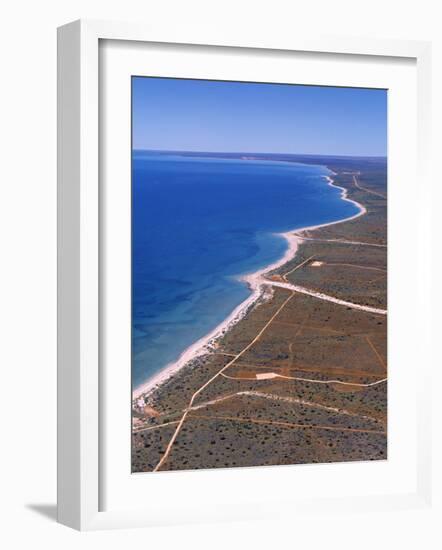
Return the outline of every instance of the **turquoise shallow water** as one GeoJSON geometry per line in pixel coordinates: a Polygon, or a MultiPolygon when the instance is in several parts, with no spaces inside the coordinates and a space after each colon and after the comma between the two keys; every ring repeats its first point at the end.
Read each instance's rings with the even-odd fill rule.
{"type": "Polygon", "coordinates": [[[190,157],[134,151],[132,165],[132,371],[133,387],[137,387],[179,356],[187,347],[213,329],[251,293],[245,285],[237,280],[238,275],[255,271],[279,259],[286,251],[287,241],[274,233],[342,219],[357,213],[358,207],[341,199],[339,190],[327,185],[324,176],[331,173],[326,167],[274,161],[190,157]]]}

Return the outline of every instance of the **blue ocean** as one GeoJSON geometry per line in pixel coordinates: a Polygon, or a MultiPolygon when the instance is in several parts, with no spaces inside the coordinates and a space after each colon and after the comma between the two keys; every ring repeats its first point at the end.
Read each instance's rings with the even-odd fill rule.
{"type": "Polygon", "coordinates": [[[255,271],[279,259],[286,251],[287,241],[274,233],[337,220],[357,213],[357,206],[341,199],[339,190],[327,185],[323,176],[331,174],[327,167],[288,162],[181,156],[177,154],[161,154],[134,150],[132,160],[132,380],[134,389],[169,363],[175,361],[188,346],[209,332],[231,313],[250,293],[246,285],[236,279],[239,275],[255,271]]]}

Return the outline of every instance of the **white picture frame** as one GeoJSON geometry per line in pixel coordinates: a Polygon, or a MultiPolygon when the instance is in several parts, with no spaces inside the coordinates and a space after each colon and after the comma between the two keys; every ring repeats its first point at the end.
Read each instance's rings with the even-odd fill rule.
{"type": "MultiPolygon", "coordinates": [[[[101,390],[100,379],[101,368],[100,341],[102,320],[100,306],[102,295],[100,284],[102,275],[100,222],[101,200],[99,167],[100,139],[99,48],[102,40],[136,43],[167,43],[179,46],[201,45],[241,51],[306,52],[321,54],[413,59],[417,72],[417,160],[420,179],[418,192],[420,237],[427,243],[431,242],[428,207],[431,202],[431,187],[428,169],[430,104],[429,95],[430,67],[430,43],[335,37],[310,38],[299,35],[270,44],[263,38],[251,42],[228,36],[213,43],[203,35],[188,37],[185,31],[165,37],[143,26],[115,22],[77,21],[59,28],[58,37],[58,278],[58,519],[60,523],[82,530],[124,527],[135,527],[208,520],[261,517],[263,501],[250,502],[248,508],[232,505],[231,509],[194,503],[186,510],[177,508],[167,515],[164,508],[135,508],[124,505],[103,511],[100,485],[103,481],[101,454],[103,450],[100,415],[106,410],[100,403],[101,390]]],[[[401,491],[353,497],[336,497],[332,507],[344,510],[357,507],[363,510],[428,505],[431,495],[429,401],[424,390],[430,386],[431,352],[431,293],[429,283],[431,250],[426,247],[420,253],[420,269],[416,271],[420,290],[418,304],[422,320],[419,329],[427,360],[420,365],[420,377],[415,387],[417,403],[416,489],[405,493],[401,491]]],[[[330,499],[318,497],[302,500],[302,510],[319,510],[330,506],[330,499]]],[[[291,502],[281,495],[290,514],[300,509],[299,502],[291,502]]],[[[206,484],[213,472],[200,472],[195,483],[206,484]]],[[[278,476],[276,469],[267,469],[266,477],[278,476]]],[[[167,475],[188,476],[196,474],[181,472],[167,475]]],[[[341,465],[339,475],[345,476],[345,465],[341,465]]],[[[161,476],[154,483],[161,488],[161,476]]]]}

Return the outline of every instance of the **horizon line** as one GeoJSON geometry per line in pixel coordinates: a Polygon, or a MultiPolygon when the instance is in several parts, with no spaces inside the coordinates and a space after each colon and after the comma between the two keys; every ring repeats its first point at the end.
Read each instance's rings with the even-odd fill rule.
{"type": "Polygon", "coordinates": [[[151,149],[147,148],[133,147],[131,151],[140,151],[164,153],[171,152],[177,153],[210,154],[249,155],[278,155],[301,156],[321,157],[348,158],[372,158],[387,159],[389,155],[354,155],[315,153],[272,152],[242,151],[224,151],[202,150],[169,149],[151,149]]]}

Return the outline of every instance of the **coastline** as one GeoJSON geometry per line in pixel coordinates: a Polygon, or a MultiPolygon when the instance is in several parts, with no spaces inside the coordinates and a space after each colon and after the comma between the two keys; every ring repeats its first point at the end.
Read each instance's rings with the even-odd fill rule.
{"type": "MultiPolygon", "coordinates": [[[[295,233],[314,230],[341,223],[355,219],[367,213],[367,209],[355,200],[348,198],[348,190],[344,187],[335,184],[331,176],[322,176],[328,181],[328,185],[341,191],[341,199],[351,203],[359,209],[357,213],[351,216],[338,220],[291,230],[278,234],[287,240],[288,247],[284,255],[278,260],[253,273],[241,275],[239,279],[247,283],[252,292],[250,296],[235,308],[230,315],[211,331],[184,350],[176,361],[167,365],[144,383],[133,390],[131,398],[136,399],[152,393],[162,384],[192,360],[210,351],[210,347],[232,327],[245,317],[249,310],[261,299],[266,299],[266,282],[265,275],[281,267],[295,258],[299,246],[304,239],[295,233]]],[[[336,174],[330,170],[332,176],[336,174]]]]}

